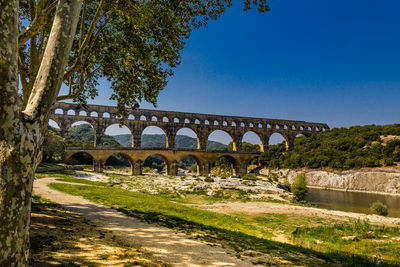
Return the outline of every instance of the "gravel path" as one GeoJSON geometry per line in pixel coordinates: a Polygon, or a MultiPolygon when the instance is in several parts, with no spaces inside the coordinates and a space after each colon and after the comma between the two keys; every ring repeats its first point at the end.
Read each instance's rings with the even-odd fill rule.
{"type": "Polygon", "coordinates": [[[112,209],[87,201],[81,197],[69,195],[49,188],[47,185],[52,182],[58,182],[53,178],[42,178],[34,181],[34,189],[35,193],[54,202],[61,204],[64,208],[80,214],[102,228],[112,231],[116,235],[137,246],[140,246],[143,251],[149,252],[159,259],[176,266],[190,266],[194,267],[203,266],[255,266],[249,262],[238,259],[233,255],[228,254],[230,252],[219,247],[211,246],[205,244],[191,239],[183,234],[174,232],[173,230],[153,224],[131,217],[125,215],[112,209]]]}

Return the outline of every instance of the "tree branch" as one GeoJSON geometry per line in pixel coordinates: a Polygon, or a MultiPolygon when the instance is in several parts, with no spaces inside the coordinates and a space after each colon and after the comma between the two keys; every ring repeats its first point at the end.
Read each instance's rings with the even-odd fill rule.
{"type": "Polygon", "coordinates": [[[58,3],[58,0],[56,0],[50,4],[47,8],[41,10],[40,14],[38,14],[39,4],[39,2],[36,9],[36,16],[27,28],[19,34],[19,38],[18,47],[22,47],[25,42],[30,39],[37,34],[37,33],[46,23],[49,16],[50,12],[56,8],[58,3]]]}
{"type": "MultiPolygon", "coordinates": [[[[90,26],[88,32],[85,37],[85,38],[79,47],[79,52],[75,62],[73,64],[69,69],[65,71],[64,76],[65,79],[67,79],[74,73],[78,71],[81,67],[83,63],[83,57],[84,53],[83,53],[87,47],[95,29],[96,24],[98,19],[99,19],[103,4],[104,4],[104,0],[101,0],[99,4],[97,9],[90,26]]],[[[83,23],[85,22],[80,22],[83,23]]]]}
{"type": "Polygon", "coordinates": [[[82,0],[59,0],[51,31],[39,70],[31,93],[26,107],[23,112],[31,120],[38,120],[43,124],[47,123],[50,113],[58,95],[63,79],[63,75],[71,49],[77,26],[82,3],[82,0]]]}

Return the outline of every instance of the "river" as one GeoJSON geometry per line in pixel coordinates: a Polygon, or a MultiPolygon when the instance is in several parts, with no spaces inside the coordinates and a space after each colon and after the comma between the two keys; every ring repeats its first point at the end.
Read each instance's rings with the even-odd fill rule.
{"type": "Polygon", "coordinates": [[[374,202],[379,201],[385,204],[388,208],[389,214],[388,216],[392,217],[396,217],[400,218],[400,196],[386,195],[370,193],[352,192],[348,192],[332,190],[317,189],[313,188],[309,188],[309,193],[305,200],[318,205],[318,207],[323,208],[335,210],[347,211],[361,213],[369,213],[369,209],[370,205],[374,202]]]}

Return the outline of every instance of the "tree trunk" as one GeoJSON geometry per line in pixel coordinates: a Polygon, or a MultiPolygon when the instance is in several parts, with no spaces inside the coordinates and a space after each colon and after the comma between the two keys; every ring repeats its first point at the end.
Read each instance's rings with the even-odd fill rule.
{"type": "Polygon", "coordinates": [[[82,0],[60,0],[57,9],[48,43],[26,110],[20,111],[17,94],[18,90],[17,52],[18,42],[18,0],[0,0],[0,137],[0,266],[26,266],[28,262],[29,246],[29,232],[31,199],[34,173],[41,160],[41,147],[51,111],[58,94],[74,37],[82,0]]]}

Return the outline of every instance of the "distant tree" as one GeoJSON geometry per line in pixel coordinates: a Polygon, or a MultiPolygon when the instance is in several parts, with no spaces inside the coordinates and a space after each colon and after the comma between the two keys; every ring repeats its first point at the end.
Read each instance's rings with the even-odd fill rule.
{"type": "Polygon", "coordinates": [[[45,134],[44,138],[43,149],[43,161],[46,162],[61,162],[63,161],[66,154],[66,145],[65,141],[62,137],[58,135],[52,130],[48,130],[45,134]]]}
{"type": "MultiPolygon", "coordinates": [[[[244,141],[243,143],[242,141],[242,146],[241,150],[243,151],[254,152],[260,152],[260,146],[256,144],[252,144],[248,142],[244,141]]],[[[227,151],[233,151],[233,142],[231,142],[222,150],[227,151]]]]}
{"type": "Polygon", "coordinates": [[[297,200],[304,200],[308,193],[306,178],[304,173],[298,173],[294,182],[291,186],[290,188],[292,193],[294,194],[297,200]]]}
{"type": "MultiPolygon", "coordinates": [[[[56,100],[74,99],[84,105],[87,98],[98,95],[96,88],[99,78],[106,77],[110,82],[114,92],[110,98],[117,101],[118,114],[127,115],[126,107],[136,107],[143,99],[154,104],[159,93],[165,85],[168,77],[172,75],[172,71],[180,62],[180,52],[193,29],[203,26],[211,19],[217,19],[231,4],[232,0],[173,0],[169,1],[151,0],[147,1],[125,0],[114,1],[110,0],[0,0],[0,155],[0,204],[0,217],[2,221],[0,228],[0,265],[5,266],[17,265],[22,266],[27,265],[29,242],[30,207],[34,172],[42,157],[42,146],[50,114],[56,100]],[[63,82],[69,87],[67,95],[58,95],[63,82]],[[21,94],[19,94],[19,80],[21,84],[21,94]]],[[[243,0],[245,10],[250,8],[251,4],[257,5],[260,12],[269,10],[265,0],[243,0]]]]}

